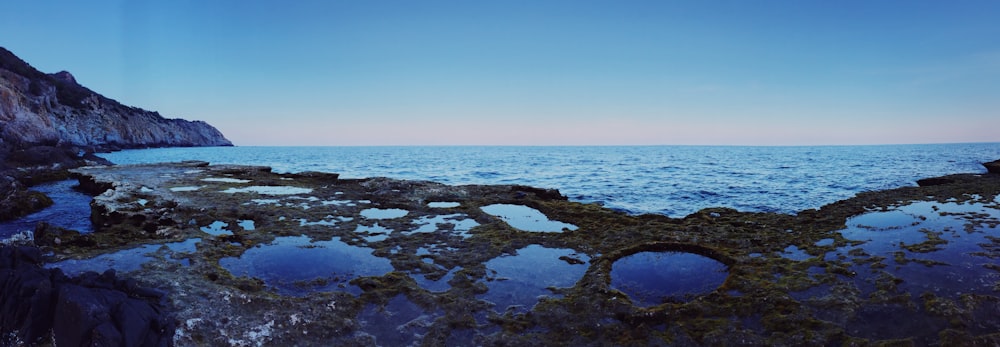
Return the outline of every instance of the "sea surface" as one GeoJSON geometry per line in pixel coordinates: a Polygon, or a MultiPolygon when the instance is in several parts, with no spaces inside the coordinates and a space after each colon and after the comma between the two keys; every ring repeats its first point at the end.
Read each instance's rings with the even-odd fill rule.
{"type": "Polygon", "coordinates": [[[609,208],[633,214],[654,213],[680,218],[707,207],[730,207],[741,211],[795,213],[851,197],[860,192],[914,186],[917,179],[959,173],[985,173],[981,163],[1000,159],[1000,143],[967,144],[766,147],[722,146],[576,146],[559,147],[473,146],[327,147],[240,147],[176,148],[129,150],[100,155],[117,164],[128,164],[199,160],[222,164],[265,165],[277,172],[319,171],[339,173],[344,178],[386,177],[415,180],[427,180],[450,184],[518,184],[557,189],[574,201],[600,203],[609,208]]]}

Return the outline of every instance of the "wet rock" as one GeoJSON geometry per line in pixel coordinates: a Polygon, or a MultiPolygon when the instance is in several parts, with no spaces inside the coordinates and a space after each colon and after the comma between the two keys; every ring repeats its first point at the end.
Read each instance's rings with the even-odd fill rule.
{"type": "Polygon", "coordinates": [[[544,199],[553,200],[568,200],[568,198],[563,195],[556,189],[548,189],[538,188],[520,185],[516,185],[511,187],[512,190],[518,192],[530,193],[534,194],[540,198],[544,199]]]}
{"type": "Polygon", "coordinates": [[[15,219],[29,214],[35,212],[52,205],[52,200],[45,195],[39,192],[29,190],[22,184],[12,177],[0,175],[0,221],[15,219]]]}
{"type": "Polygon", "coordinates": [[[56,247],[65,246],[90,247],[96,246],[96,243],[90,238],[88,234],[82,234],[79,232],[55,226],[45,222],[39,222],[34,231],[34,241],[35,245],[42,246],[56,247]]]}
{"type": "Polygon", "coordinates": [[[947,178],[941,177],[936,178],[929,178],[917,180],[917,184],[922,187],[942,185],[954,183],[954,180],[947,178]]]}
{"type": "Polygon", "coordinates": [[[993,173],[1000,174],[1000,160],[995,160],[997,161],[988,162],[983,164],[983,166],[987,168],[988,173],[993,173]]]}

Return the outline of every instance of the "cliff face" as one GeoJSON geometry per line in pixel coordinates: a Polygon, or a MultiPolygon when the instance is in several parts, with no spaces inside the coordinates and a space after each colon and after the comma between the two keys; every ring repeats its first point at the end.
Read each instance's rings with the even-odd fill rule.
{"type": "Polygon", "coordinates": [[[69,72],[47,74],[40,72],[0,46],[0,153],[38,146],[76,147],[85,151],[105,151],[130,148],[212,146],[229,146],[233,145],[216,129],[203,121],[190,121],[179,119],[167,119],[154,112],[124,105],[81,86],[69,72]]]}
{"type": "Polygon", "coordinates": [[[87,165],[111,164],[92,153],[132,148],[214,146],[229,146],[233,145],[218,130],[204,122],[165,118],[154,112],[123,105],[81,86],[69,72],[46,74],[37,70],[4,48],[0,47],[0,221],[21,217],[53,203],[43,194],[27,190],[29,186],[42,182],[67,178],[69,173],[65,169],[87,165]]]}

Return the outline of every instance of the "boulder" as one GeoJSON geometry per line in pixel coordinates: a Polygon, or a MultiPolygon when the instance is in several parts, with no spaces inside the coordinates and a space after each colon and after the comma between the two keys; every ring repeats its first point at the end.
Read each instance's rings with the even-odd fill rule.
{"type": "Polygon", "coordinates": [[[1000,174],[1000,160],[985,163],[983,163],[983,166],[985,166],[988,172],[991,173],[1000,174]]]}
{"type": "Polygon", "coordinates": [[[27,344],[52,344],[60,346],[168,346],[172,344],[175,325],[173,317],[166,309],[163,293],[156,290],[139,287],[134,280],[120,279],[112,269],[101,274],[88,272],[72,278],[67,277],[58,269],[46,269],[42,267],[41,250],[33,247],[0,247],[0,333],[0,345],[27,344]]]}

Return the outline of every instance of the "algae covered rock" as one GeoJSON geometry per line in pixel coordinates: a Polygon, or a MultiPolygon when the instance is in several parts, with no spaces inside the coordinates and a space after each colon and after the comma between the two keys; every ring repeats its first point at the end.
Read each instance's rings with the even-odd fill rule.
{"type": "MultiPolygon", "coordinates": [[[[1000,324],[990,313],[1000,310],[1000,277],[991,261],[1000,257],[1000,176],[970,174],[928,179],[918,186],[860,193],[856,197],[795,214],[748,213],[726,208],[705,209],[680,219],[657,215],[628,215],[593,204],[570,201],[556,190],[513,185],[451,185],[385,178],[343,179],[332,173],[279,174],[267,168],[191,163],[92,167],[71,170],[93,194],[94,233],[80,234],[58,229],[39,230],[49,264],[67,269],[116,267],[166,292],[161,298],[178,319],[174,341],[179,345],[361,345],[384,344],[469,345],[560,344],[589,345],[809,345],[894,343],[905,340],[922,346],[960,341],[988,341],[1000,324]],[[534,228],[538,222],[556,227],[534,228]],[[895,324],[912,320],[920,324],[895,324]]],[[[88,326],[93,336],[116,339],[115,332],[100,324],[88,326]]],[[[69,313],[84,312],[83,304],[103,300],[82,296],[79,303],[65,306],[69,313]]],[[[163,327],[152,320],[131,319],[142,326],[163,327]]],[[[122,339],[142,328],[118,329],[122,339]]]]}

